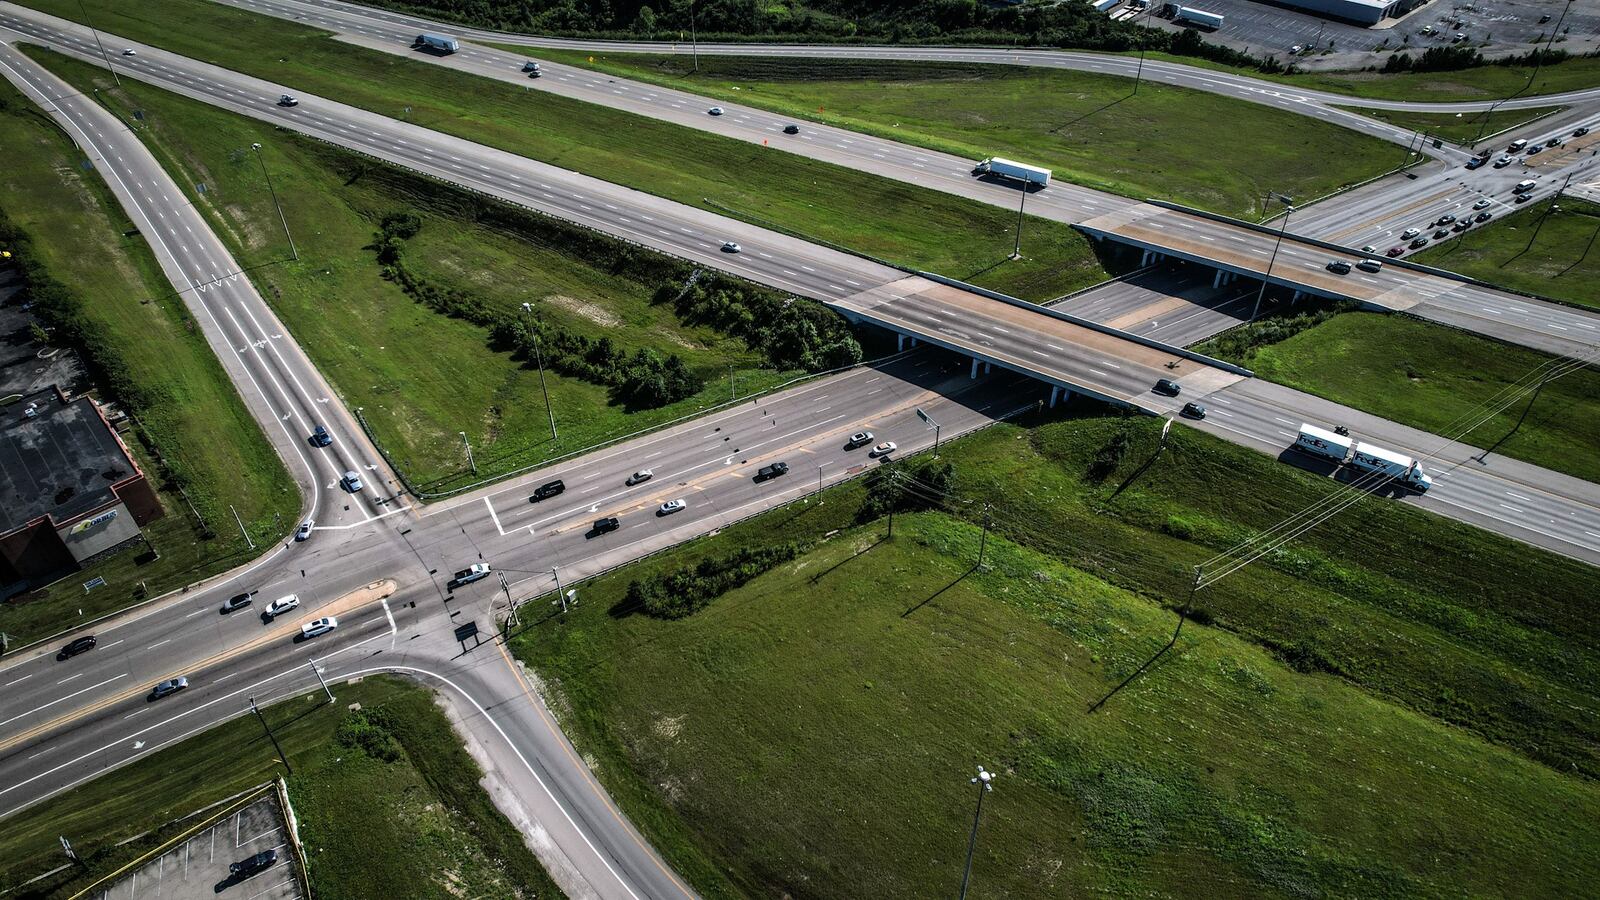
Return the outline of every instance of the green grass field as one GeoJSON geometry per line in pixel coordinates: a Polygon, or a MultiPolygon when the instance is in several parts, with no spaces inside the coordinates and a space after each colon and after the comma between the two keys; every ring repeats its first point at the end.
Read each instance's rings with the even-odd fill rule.
{"type": "MultiPolygon", "coordinates": [[[[355,684],[336,684],[338,703],[328,704],[320,690],[262,709],[294,771],[287,783],[309,857],[314,896],[358,900],[380,896],[445,899],[462,896],[561,897],[510,821],[499,814],[477,783],[482,774],[424,688],[391,678],[370,678],[355,684]],[[382,733],[365,746],[340,735],[353,724],[349,704],[360,704],[364,719],[379,721],[382,733]],[[399,749],[391,762],[366,747],[399,749]]],[[[165,823],[284,773],[256,718],[237,717],[5,820],[0,838],[0,889],[11,890],[27,879],[60,865],[59,835],[68,835],[86,864],[82,875],[68,871],[26,888],[23,897],[66,896],[162,843],[182,827],[162,828],[165,823]],[[121,842],[153,828],[154,832],[125,844],[121,842]]]]}
{"type": "Polygon", "coordinates": [[[87,316],[103,330],[107,346],[89,349],[123,359],[130,381],[156,401],[132,411],[140,424],[123,436],[160,494],[167,515],[145,530],[160,559],[141,566],[134,561],[145,548],[124,552],[0,608],[0,628],[17,645],[248,561],[252,556],[229,511],[236,509],[259,546],[281,536],[295,521],[301,505],[295,485],[233,387],[182,301],[175,296],[150,250],[97,174],[80,166],[83,160],[69,139],[6,82],[0,85],[0,202],[11,222],[30,236],[32,249],[53,277],[78,295],[87,316]],[[81,584],[104,577],[106,585],[86,591],[81,584]],[[207,539],[196,514],[216,533],[207,539]]]}
{"type": "Polygon", "coordinates": [[[1519,291],[1600,309],[1600,205],[1568,196],[1561,199],[1559,212],[1546,216],[1552,201],[1535,202],[1495,222],[1467,233],[1462,238],[1430,248],[1414,257],[1418,262],[1434,265],[1519,291]]]}
{"type": "Polygon", "coordinates": [[[1594,684],[1564,666],[1595,667],[1593,628],[1581,622],[1598,582],[1595,570],[1390,503],[1366,503],[1270,560],[1202,591],[1177,647],[1094,714],[1086,710],[1171,638],[1190,563],[1330,489],[1325,481],[1180,427],[1157,465],[1127,483],[1156,445],[1159,423],[1105,418],[1022,428],[1002,425],[949,446],[959,496],[998,501],[983,571],[975,571],[979,512],[900,514],[891,541],[879,542],[886,523],[849,527],[863,490],[847,486],[582,586],[583,603],[565,619],[532,625],[515,645],[546,682],[564,726],[633,819],[706,896],[915,897],[946,895],[959,883],[974,795],[967,779],[979,763],[1000,774],[986,802],[972,884],[975,896],[1114,895],[1391,897],[1578,893],[1595,875],[1595,836],[1579,824],[1600,811],[1600,791],[1547,754],[1558,732],[1593,775],[1594,684]],[[730,550],[797,540],[821,544],[681,621],[659,620],[618,607],[628,581],[730,550]],[[1087,476],[1090,459],[1122,428],[1132,428],[1132,450],[1102,481],[1087,476]],[[1510,734],[1532,709],[1570,719],[1510,734]]]}
{"type": "MultiPolygon", "coordinates": [[[[1027,225],[1035,249],[1024,261],[1009,261],[1015,212],[659,122],[339,42],[322,31],[201,0],[175,0],[135,5],[99,0],[84,0],[98,28],[390,116],[705,209],[708,199],[750,220],[781,222],[788,230],[915,267],[969,280],[1033,300],[1050,299],[1105,277],[1084,236],[1064,224],[1032,219],[1027,225]]],[[[82,19],[78,0],[28,0],[28,5],[67,18],[82,19]]]]}
{"type": "Polygon", "coordinates": [[[1492,136],[1534,121],[1546,115],[1559,111],[1561,107],[1500,110],[1486,116],[1480,113],[1422,113],[1375,110],[1362,111],[1368,115],[1404,127],[1413,129],[1426,139],[1441,138],[1448,142],[1472,146],[1481,138],[1487,147],[1492,136]]]}
{"type": "Polygon", "coordinates": [[[1128,79],[1087,73],[1002,66],[705,56],[696,75],[684,56],[615,54],[593,55],[570,51],[541,51],[541,57],[615,75],[669,86],[972,158],[1003,156],[1051,167],[1058,178],[1139,198],[1157,197],[1237,215],[1257,213],[1264,186],[1297,196],[1318,196],[1397,166],[1400,153],[1383,142],[1337,126],[1259,105],[1147,81],[1134,96],[1128,79]],[[1196,147],[1250,147],[1251,165],[1239,167],[1228,154],[1194,154],[1196,147]]]}
{"type": "MultiPolygon", "coordinates": [[[[1498,393],[1552,359],[1548,354],[1504,344],[1459,330],[1403,316],[1372,313],[1347,313],[1233,360],[1254,370],[1257,376],[1437,434],[1446,435],[1498,393]]],[[[1592,481],[1600,481],[1600,458],[1592,449],[1600,444],[1600,370],[1585,368],[1548,383],[1518,431],[1496,447],[1496,452],[1592,481]]],[[[1487,448],[1509,433],[1527,406],[1526,400],[1512,405],[1463,438],[1466,443],[1487,448]]]]}
{"type": "MultiPolygon", "coordinates": [[[[125,80],[123,90],[103,83],[99,95],[118,112],[142,111],[141,135],[210,220],[348,407],[360,407],[382,445],[413,482],[436,490],[471,480],[458,432],[468,432],[481,476],[506,471],[724,402],[730,395],[726,368],[735,367],[736,387],[742,396],[798,374],[770,370],[761,352],[710,328],[679,322],[669,306],[650,303],[656,285],[614,275],[607,260],[577,258],[561,246],[517,236],[474,219],[472,201],[448,188],[166,92],[125,80]],[[406,255],[410,265],[430,280],[471,289],[493,307],[514,310],[531,301],[542,315],[584,335],[609,336],[622,348],[651,347],[681,356],[707,379],[700,394],[662,408],[634,411],[612,401],[606,387],[546,371],[561,440],[552,443],[536,370],[528,361],[490,349],[487,329],[425,308],[382,277],[371,243],[384,213],[432,209],[406,255]],[[244,149],[258,141],[303,252],[298,263],[288,260],[288,249],[256,160],[244,149]]],[[[44,52],[49,65],[81,85],[97,84],[103,72],[44,52]]]]}

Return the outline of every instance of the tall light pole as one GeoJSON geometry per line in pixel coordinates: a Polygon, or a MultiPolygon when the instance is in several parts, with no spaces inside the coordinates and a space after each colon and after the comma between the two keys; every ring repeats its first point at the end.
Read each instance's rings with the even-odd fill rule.
{"type": "Polygon", "coordinates": [[[252,143],[252,148],[256,154],[276,209],[280,217],[280,221],[291,249],[292,258],[297,261],[298,257],[297,250],[289,230],[285,216],[275,192],[273,184],[261,153],[262,147],[261,143],[252,143]]]}
{"type": "Polygon", "coordinates": [[[1266,289],[1269,283],[1271,271],[1285,232],[1288,220],[1294,210],[1292,199],[1283,195],[1274,193],[1269,196],[1277,198],[1285,207],[1285,213],[1269,261],[1250,319],[1253,322],[1257,316],[1266,289]]]}
{"type": "Polygon", "coordinates": [[[1146,40],[1148,29],[1148,18],[1154,10],[1153,4],[1147,6],[1143,15],[1139,20],[1145,24],[1139,30],[1139,48],[1140,52],[1138,64],[1136,70],[1136,78],[1132,93],[1137,95],[1142,78],[1142,69],[1145,58],[1146,40]]]}
{"type": "Polygon", "coordinates": [[[566,594],[559,578],[558,567],[552,566],[551,572],[556,584],[558,597],[561,604],[563,613],[567,612],[568,608],[566,594]]]}
{"type": "Polygon", "coordinates": [[[983,803],[985,795],[992,791],[993,774],[978,765],[977,776],[971,779],[971,783],[978,786],[977,806],[969,838],[969,844],[959,896],[961,900],[965,900],[969,886],[971,869],[983,803]]]}
{"type": "Polygon", "coordinates": [[[253,695],[249,699],[250,709],[256,714],[261,724],[274,747],[288,774],[292,776],[292,768],[288,760],[271,729],[255,702],[253,695]]]}
{"type": "Polygon", "coordinates": [[[478,474],[473,457],[469,439],[466,433],[463,431],[458,433],[463,440],[466,455],[469,465],[474,476],[478,474]]]}
{"type": "Polygon", "coordinates": [[[690,0],[689,4],[691,20],[691,41],[694,73],[698,73],[698,59],[694,4],[693,0],[690,0]]]}
{"type": "Polygon", "coordinates": [[[80,11],[84,18],[85,23],[90,27],[92,34],[105,62],[107,68],[113,76],[115,85],[120,87],[120,80],[102,43],[100,37],[85,8],[82,0],[78,0],[80,11]]]}
{"type": "Polygon", "coordinates": [[[553,407],[551,406],[542,365],[542,355],[538,335],[533,330],[531,318],[532,308],[531,303],[525,302],[521,305],[529,317],[528,324],[528,330],[532,340],[540,379],[541,390],[546,407],[553,441],[558,441],[558,437],[556,425],[553,415],[553,407]]]}
{"type": "Polygon", "coordinates": [[[1019,202],[1019,210],[1017,222],[1014,250],[1010,258],[1015,260],[1021,258],[1020,247],[1020,236],[1022,228],[1024,215],[1025,201],[1031,185],[1031,181],[1024,181],[1019,202]]]}

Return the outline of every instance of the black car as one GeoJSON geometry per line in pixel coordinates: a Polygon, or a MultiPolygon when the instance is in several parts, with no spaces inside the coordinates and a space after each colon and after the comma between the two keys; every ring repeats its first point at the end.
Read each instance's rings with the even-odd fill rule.
{"type": "Polygon", "coordinates": [[[329,446],[332,442],[332,438],[328,431],[320,424],[315,427],[309,440],[313,446],[322,447],[329,446]]]}
{"type": "Polygon", "coordinates": [[[783,129],[783,133],[793,135],[799,133],[799,127],[795,124],[788,124],[783,129]]]}
{"type": "Polygon", "coordinates": [[[230,864],[230,874],[234,877],[241,880],[251,877],[270,867],[276,863],[278,858],[276,849],[268,849],[239,862],[230,864]]]}
{"type": "Polygon", "coordinates": [[[536,503],[563,493],[565,489],[564,481],[557,479],[539,486],[529,498],[529,502],[536,503]]]}
{"type": "Polygon", "coordinates": [[[592,528],[586,537],[592,537],[618,530],[621,526],[618,517],[607,517],[596,520],[593,524],[592,528]]]}
{"type": "Polygon", "coordinates": [[[1164,378],[1157,381],[1153,389],[1155,393],[1173,397],[1179,396],[1181,392],[1181,386],[1174,380],[1164,378]]]}
{"type": "Polygon", "coordinates": [[[93,635],[87,635],[73,640],[63,647],[58,655],[58,659],[63,660],[73,657],[94,648],[97,642],[93,635]]]}
{"type": "Polygon", "coordinates": [[[231,596],[221,606],[221,613],[226,614],[251,604],[256,591],[250,591],[231,596]]]}
{"type": "Polygon", "coordinates": [[[1351,264],[1343,260],[1333,260],[1326,264],[1325,268],[1329,271],[1341,275],[1348,274],[1351,270],[1351,264]]]}
{"type": "Polygon", "coordinates": [[[1436,225],[1448,225],[1454,223],[1458,218],[1453,214],[1445,214],[1436,221],[1436,225]]]}
{"type": "Polygon", "coordinates": [[[786,474],[789,470],[787,463],[781,461],[763,467],[759,469],[753,480],[757,482],[765,481],[786,474]]]}
{"type": "Polygon", "coordinates": [[[1205,407],[1192,401],[1185,404],[1180,413],[1183,417],[1195,419],[1203,419],[1207,416],[1205,407]]]}

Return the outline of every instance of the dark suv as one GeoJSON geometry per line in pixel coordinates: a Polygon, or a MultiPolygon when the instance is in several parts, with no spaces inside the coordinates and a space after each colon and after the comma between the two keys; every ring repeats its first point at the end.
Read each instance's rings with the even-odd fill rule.
{"type": "Polygon", "coordinates": [[[618,517],[606,517],[594,521],[592,528],[586,537],[592,537],[618,530],[621,526],[618,517]]]}
{"type": "Polygon", "coordinates": [[[1175,380],[1163,378],[1158,380],[1153,389],[1155,393],[1173,397],[1179,396],[1181,392],[1181,387],[1175,380]]]}
{"type": "Polygon", "coordinates": [[[278,859],[276,850],[268,849],[239,862],[230,864],[230,873],[232,877],[241,880],[249,878],[274,865],[278,859]]]}
{"type": "Polygon", "coordinates": [[[536,503],[563,493],[565,489],[564,481],[557,479],[539,486],[529,498],[529,502],[536,503]]]}
{"type": "Polygon", "coordinates": [[[74,640],[65,645],[58,654],[58,659],[65,660],[92,649],[96,646],[96,639],[92,634],[74,640]]]}
{"type": "Polygon", "coordinates": [[[763,467],[759,469],[753,480],[757,482],[765,481],[786,474],[789,470],[787,463],[781,461],[763,467]]]}

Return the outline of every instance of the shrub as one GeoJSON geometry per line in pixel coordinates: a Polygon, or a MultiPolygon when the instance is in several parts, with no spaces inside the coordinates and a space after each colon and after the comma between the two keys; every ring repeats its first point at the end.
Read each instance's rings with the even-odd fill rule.
{"type": "Polygon", "coordinates": [[[641,610],[652,617],[674,620],[692,615],[726,592],[742,585],[780,564],[794,559],[800,551],[794,543],[762,548],[742,548],[726,556],[704,558],[694,566],[685,566],[665,574],[631,582],[624,598],[624,608],[641,610]]]}
{"type": "Polygon", "coordinates": [[[379,716],[366,710],[358,710],[347,715],[336,730],[335,739],[340,745],[358,750],[379,761],[391,763],[399,759],[401,754],[400,744],[379,716]]]}

